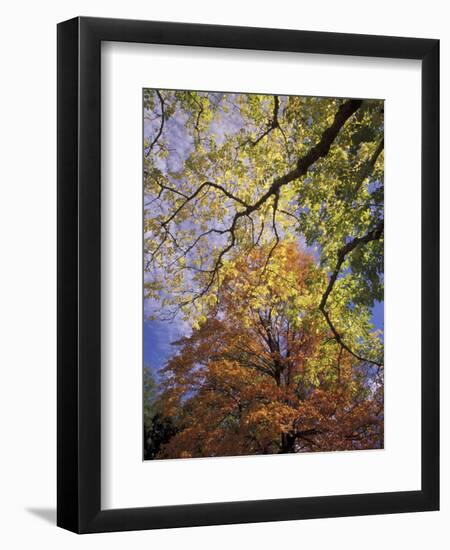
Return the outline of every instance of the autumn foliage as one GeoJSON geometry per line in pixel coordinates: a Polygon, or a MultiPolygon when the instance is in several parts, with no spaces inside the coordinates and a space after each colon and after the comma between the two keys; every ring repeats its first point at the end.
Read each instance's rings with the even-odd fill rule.
{"type": "Polygon", "coordinates": [[[161,449],[159,458],[215,456],[357,449],[382,446],[381,414],[382,408],[382,392],[371,395],[360,372],[353,370],[354,358],[330,339],[329,331],[315,308],[315,288],[319,288],[323,276],[309,255],[291,243],[278,248],[274,260],[278,266],[276,276],[265,266],[266,252],[255,248],[249,255],[236,261],[223,283],[217,305],[212,308],[209,317],[188,337],[176,343],[178,351],[163,370],[163,390],[159,407],[164,414],[173,419],[179,430],[161,449]]]}
{"type": "Polygon", "coordinates": [[[171,339],[169,353],[145,370],[144,407],[144,457],[152,459],[367,449],[378,449],[384,446],[384,341],[382,323],[374,321],[374,308],[382,305],[384,297],[384,101],[372,100],[144,89],[144,290],[146,322],[163,330],[179,326],[181,336],[171,339]]]}

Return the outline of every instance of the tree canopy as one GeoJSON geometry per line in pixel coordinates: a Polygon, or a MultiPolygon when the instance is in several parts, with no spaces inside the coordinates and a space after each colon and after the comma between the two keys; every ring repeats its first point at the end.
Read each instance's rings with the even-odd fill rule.
{"type": "Polygon", "coordinates": [[[176,344],[179,349],[162,371],[164,381],[160,407],[166,417],[175,419],[180,431],[162,448],[161,457],[218,456],[241,454],[370,448],[381,445],[382,396],[381,371],[354,367],[353,357],[329,336],[329,331],[323,317],[316,312],[324,274],[315,265],[311,257],[300,251],[295,243],[283,244],[275,250],[273,257],[274,271],[264,270],[267,250],[254,249],[250,255],[236,260],[236,272],[228,273],[223,283],[219,301],[214,311],[201,326],[176,344]]]}
{"type": "Polygon", "coordinates": [[[181,318],[190,328],[163,369],[159,407],[177,426],[177,432],[161,448],[159,456],[193,456],[380,447],[382,442],[383,335],[372,324],[372,307],[383,300],[383,251],[384,219],[383,182],[384,114],[383,101],[154,90],[144,90],[145,141],[144,146],[144,241],[145,297],[150,306],[151,318],[172,322],[181,318]]]}

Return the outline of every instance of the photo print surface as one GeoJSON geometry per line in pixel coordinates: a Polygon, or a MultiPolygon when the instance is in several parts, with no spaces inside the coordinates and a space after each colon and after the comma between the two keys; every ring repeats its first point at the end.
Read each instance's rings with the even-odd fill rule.
{"type": "Polygon", "coordinates": [[[143,300],[143,455],[145,460],[378,449],[384,447],[384,101],[379,100],[152,89],[143,89],[143,300]]]}

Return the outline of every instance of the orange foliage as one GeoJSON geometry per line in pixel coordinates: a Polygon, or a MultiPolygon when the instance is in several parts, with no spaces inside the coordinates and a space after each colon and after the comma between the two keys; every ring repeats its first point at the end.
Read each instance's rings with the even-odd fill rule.
{"type": "Polygon", "coordinates": [[[179,431],[160,451],[160,458],[217,456],[378,448],[382,446],[382,385],[371,391],[354,358],[333,340],[322,316],[317,315],[317,301],[314,295],[314,283],[322,281],[320,272],[309,255],[292,243],[279,246],[272,257],[277,266],[276,276],[271,276],[270,265],[266,265],[267,252],[255,248],[247,257],[237,260],[222,282],[216,304],[202,324],[190,336],[176,343],[178,350],[163,370],[163,390],[159,405],[163,414],[173,419],[179,431]]]}

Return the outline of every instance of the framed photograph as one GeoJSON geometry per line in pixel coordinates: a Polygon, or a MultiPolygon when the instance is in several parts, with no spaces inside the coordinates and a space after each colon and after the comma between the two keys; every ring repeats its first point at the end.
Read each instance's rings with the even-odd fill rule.
{"type": "Polygon", "coordinates": [[[58,526],[81,533],[439,510],[439,44],[438,40],[80,17],[58,24],[58,526]]]}

